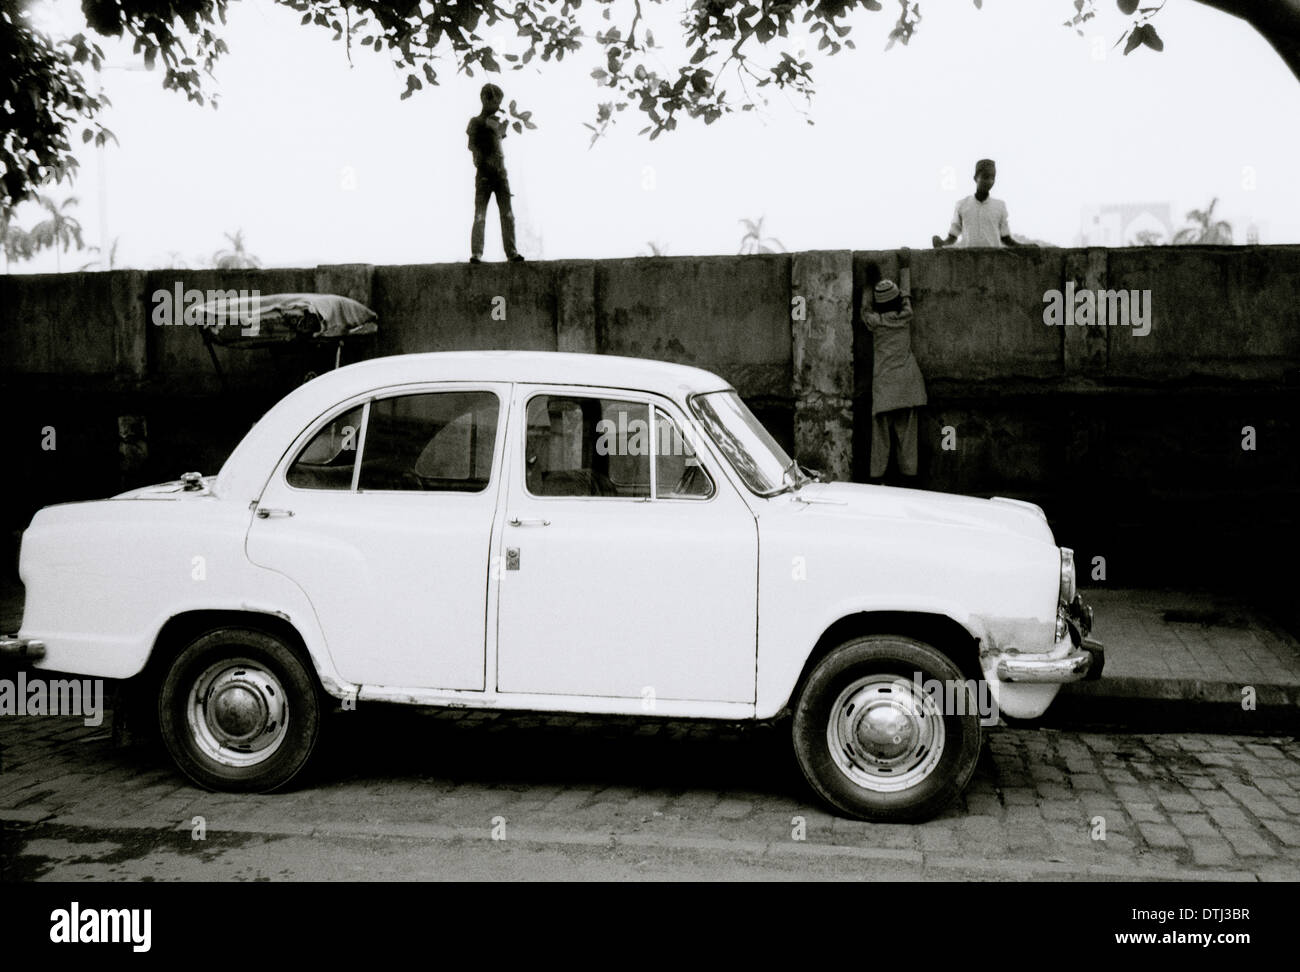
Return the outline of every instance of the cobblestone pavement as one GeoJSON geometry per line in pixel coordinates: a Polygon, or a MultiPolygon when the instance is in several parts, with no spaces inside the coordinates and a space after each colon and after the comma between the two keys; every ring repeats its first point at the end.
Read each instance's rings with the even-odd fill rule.
{"type": "Polygon", "coordinates": [[[0,717],[0,869],[7,880],[319,878],[611,876],[915,878],[1300,880],[1300,740],[1282,737],[1089,733],[1044,729],[993,729],[975,779],[960,804],[924,825],[872,825],[834,817],[810,798],[789,751],[786,727],[421,710],[364,704],[357,712],[333,712],[310,778],[283,794],[247,796],[206,793],[181,780],[163,753],[147,746],[113,747],[106,723],[89,729],[78,718],[0,717]]]}

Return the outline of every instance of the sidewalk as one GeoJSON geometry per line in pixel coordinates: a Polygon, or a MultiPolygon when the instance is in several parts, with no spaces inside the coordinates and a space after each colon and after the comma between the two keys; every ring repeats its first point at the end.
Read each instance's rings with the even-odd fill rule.
{"type": "MultiPolygon", "coordinates": [[[[1300,643],[1261,613],[1237,599],[1173,591],[1090,589],[1081,592],[1095,612],[1093,636],[1106,646],[1105,676],[1099,681],[1066,685],[1061,698],[1074,698],[1084,707],[1102,699],[1120,701],[1199,702],[1241,706],[1244,687],[1254,688],[1257,708],[1293,708],[1300,725],[1300,643]]],[[[22,612],[22,588],[12,583],[0,585],[0,634],[17,632],[22,612]]]]}
{"type": "Polygon", "coordinates": [[[1065,695],[1112,699],[1209,702],[1241,706],[1244,687],[1254,688],[1256,706],[1300,706],[1300,642],[1266,616],[1238,599],[1205,594],[1155,590],[1117,590],[1092,588],[1081,591],[1084,600],[1094,608],[1094,637],[1107,648],[1103,679],[1066,686],[1065,695]]]}

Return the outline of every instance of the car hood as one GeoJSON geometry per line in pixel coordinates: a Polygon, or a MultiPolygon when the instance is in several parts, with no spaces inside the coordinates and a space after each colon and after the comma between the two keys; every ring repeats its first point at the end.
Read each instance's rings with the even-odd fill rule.
{"type": "Polygon", "coordinates": [[[826,514],[972,529],[1054,543],[1051,531],[1041,508],[1033,504],[1003,497],[988,499],[921,490],[848,483],[809,483],[798,490],[778,497],[789,501],[793,506],[822,511],[826,514]]]}
{"type": "Polygon", "coordinates": [[[185,484],[179,480],[139,487],[114,495],[111,500],[135,499],[178,500],[212,496],[213,479],[207,476],[199,489],[187,488],[185,484]]]}

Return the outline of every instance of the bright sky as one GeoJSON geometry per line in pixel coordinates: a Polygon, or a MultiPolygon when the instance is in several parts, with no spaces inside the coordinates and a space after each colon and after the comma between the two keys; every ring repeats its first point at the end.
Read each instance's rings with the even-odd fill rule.
{"type": "MultiPolygon", "coordinates": [[[[955,201],[971,191],[973,162],[984,155],[997,159],[999,179],[992,195],[1006,200],[1014,233],[1071,246],[1089,204],[1169,201],[1178,226],[1184,213],[1219,197],[1218,214],[1234,223],[1238,243],[1253,222],[1263,243],[1300,242],[1300,199],[1293,180],[1300,149],[1300,84],[1251,27],[1190,0],[1171,0],[1155,21],[1167,48],[1124,56],[1112,46],[1126,23],[1108,0],[1083,40],[1062,24],[1074,9],[1069,0],[985,0],[982,11],[956,0],[924,0],[922,22],[910,46],[882,51],[897,6],[852,18],[858,50],[815,60],[818,94],[808,115],[779,93],[766,111],[737,114],[709,126],[683,119],[677,130],[650,144],[633,107],[594,149],[585,127],[602,95],[588,74],[597,61],[594,41],[576,60],[492,76],[541,126],[505,142],[522,250],[529,258],[604,258],[643,255],[653,240],[673,255],[737,252],[744,218],[765,217],[764,229],[791,250],[920,246],[946,231],[955,201]]],[[[463,133],[485,76],[466,78],[445,64],[442,84],[400,101],[406,74],[366,48],[354,48],[352,67],[329,30],[299,26],[299,14],[266,0],[233,2],[225,35],[231,51],[217,66],[220,109],[201,108],[160,87],[161,74],[121,68],[138,63],[125,45],[109,47],[104,86],[114,103],[105,120],[121,142],[104,151],[104,172],[93,146],[78,150],[82,170],[73,189],[55,187],[50,195],[77,194],[87,245],[119,237],[118,266],[202,265],[236,228],[266,267],[347,262],[402,265],[468,259],[473,169],[463,133]]],[[[77,0],[44,0],[42,22],[69,34],[84,24],[77,0]]],[[[655,13],[658,43],[676,41],[680,0],[655,13]]],[[[491,210],[486,259],[501,259],[495,211],[491,210]]],[[[48,253],[13,271],[53,271],[56,259],[48,253]]],[[[94,258],[74,252],[61,258],[66,271],[94,258]]],[[[30,226],[38,211],[25,205],[17,222],[30,226]]]]}

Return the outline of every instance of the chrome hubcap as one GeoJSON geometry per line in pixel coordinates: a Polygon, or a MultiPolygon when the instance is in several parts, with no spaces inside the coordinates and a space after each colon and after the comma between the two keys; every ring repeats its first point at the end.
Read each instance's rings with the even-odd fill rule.
{"type": "Polygon", "coordinates": [[[253,765],[268,759],[279,747],[286,735],[289,710],[283,687],[275,674],[259,664],[241,658],[224,660],[209,666],[195,682],[187,698],[187,723],[192,737],[204,755],[224,765],[236,767],[253,765]]]}
{"type": "Polygon", "coordinates": [[[913,683],[897,675],[881,673],[856,680],[841,692],[831,710],[828,727],[828,747],[836,766],[856,785],[878,792],[893,792],[915,786],[929,776],[939,762],[944,749],[945,731],[942,713],[934,700],[913,683]]]}

